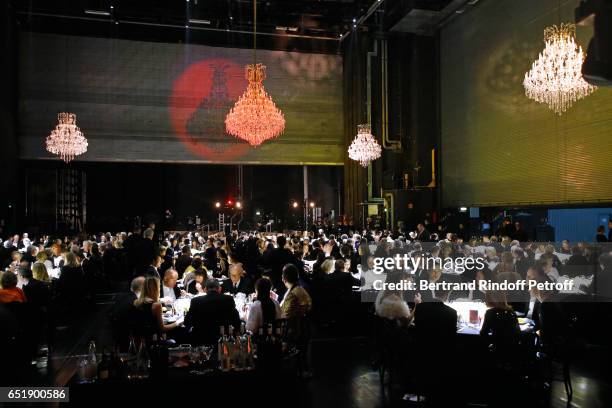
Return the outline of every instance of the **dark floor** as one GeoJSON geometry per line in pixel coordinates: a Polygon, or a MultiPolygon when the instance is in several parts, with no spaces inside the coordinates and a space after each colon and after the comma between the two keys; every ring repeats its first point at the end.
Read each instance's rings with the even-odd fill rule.
{"type": "MultiPolygon", "coordinates": [[[[382,388],[378,371],[373,368],[372,361],[375,354],[367,335],[367,329],[362,334],[341,337],[320,331],[314,334],[311,346],[311,362],[312,378],[301,380],[289,405],[303,407],[372,408],[392,406],[412,407],[429,406],[424,402],[417,403],[401,400],[402,391],[389,394],[388,387],[382,388]]],[[[589,347],[583,359],[572,366],[572,378],[574,393],[572,401],[568,404],[563,384],[560,378],[555,380],[548,391],[536,396],[523,389],[515,389],[521,395],[519,399],[524,407],[545,407],[612,408],[612,360],[609,350],[599,347],[589,347]]],[[[71,357],[86,353],[88,341],[94,339],[100,351],[102,347],[112,347],[112,342],[106,316],[107,310],[113,299],[113,294],[98,296],[95,307],[72,327],[56,331],[56,347],[46,370],[32,370],[32,384],[64,386],[76,372],[77,359],[71,357]]],[[[466,397],[471,393],[466,391],[464,403],[454,402],[448,407],[471,406],[493,406],[479,398],[466,397]]],[[[470,391],[478,393],[479,383],[470,391]]],[[[457,367],[457,375],[461,376],[461,370],[457,367]]],[[[441,386],[440,391],[445,392],[445,387],[441,386]]],[[[28,406],[20,403],[20,407],[28,406]]]]}

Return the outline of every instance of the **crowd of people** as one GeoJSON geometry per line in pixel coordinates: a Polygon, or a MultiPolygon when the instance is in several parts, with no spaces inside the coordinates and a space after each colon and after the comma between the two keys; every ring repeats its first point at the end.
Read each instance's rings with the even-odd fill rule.
{"type": "MultiPolygon", "coordinates": [[[[21,313],[15,305],[26,304],[36,328],[34,348],[52,336],[47,328],[57,324],[62,316],[76,317],[91,304],[97,293],[120,290],[109,316],[116,341],[126,346],[131,336],[150,337],[155,334],[195,344],[212,344],[219,337],[219,326],[239,328],[242,322],[233,297],[241,293],[253,300],[245,320],[247,330],[254,332],[282,319],[288,323],[289,331],[299,343],[312,322],[328,327],[360,325],[358,311],[365,292],[370,292],[375,258],[393,257],[398,254],[445,259],[482,256],[486,266],[459,274],[440,268],[408,270],[386,269],[381,277],[387,282],[500,281],[534,280],[555,282],[562,276],[597,276],[582,292],[609,295],[612,266],[609,248],[581,242],[542,243],[520,242],[506,235],[465,239],[450,232],[442,239],[430,235],[423,224],[419,224],[416,231],[406,234],[389,231],[355,231],[348,229],[319,229],[281,233],[243,232],[204,234],[197,232],[156,232],[154,225],[128,233],[88,235],[61,238],[44,235],[31,239],[27,234],[10,236],[0,248],[1,281],[0,304],[10,305],[14,313],[21,313]],[[191,298],[188,312],[180,319],[170,322],[164,320],[164,314],[179,298],[191,298]]],[[[482,323],[481,334],[493,343],[506,344],[519,336],[517,312],[534,319],[539,335],[553,339],[563,330],[555,291],[530,290],[511,299],[501,292],[476,290],[462,293],[444,290],[410,291],[384,289],[374,294],[374,310],[379,317],[417,328],[431,338],[442,339],[457,330],[457,312],[445,304],[450,300],[464,299],[484,301],[489,308],[482,323]]]]}

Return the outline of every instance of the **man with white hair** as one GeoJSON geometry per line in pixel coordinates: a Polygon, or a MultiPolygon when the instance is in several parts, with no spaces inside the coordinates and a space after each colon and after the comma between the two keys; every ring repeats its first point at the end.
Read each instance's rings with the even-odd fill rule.
{"type": "Polygon", "coordinates": [[[238,293],[243,293],[248,295],[254,292],[254,285],[246,275],[246,274],[241,263],[236,263],[229,266],[229,273],[230,279],[225,280],[222,285],[222,289],[224,293],[229,293],[235,295],[238,293]]]}
{"type": "Polygon", "coordinates": [[[82,246],[82,254],[84,258],[89,258],[91,254],[91,248],[92,244],[91,241],[87,240],[84,240],[82,246]]]}
{"type": "Polygon", "coordinates": [[[177,282],[179,277],[178,273],[174,268],[170,268],[165,271],[163,281],[161,292],[160,294],[162,298],[160,300],[163,304],[172,303],[181,296],[182,292],[177,286],[177,282]]]}
{"type": "Polygon", "coordinates": [[[28,248],[30,245],[31,247],[31,241],[29,238],[28,233],[24,233],[19,248],[28,248]]]}

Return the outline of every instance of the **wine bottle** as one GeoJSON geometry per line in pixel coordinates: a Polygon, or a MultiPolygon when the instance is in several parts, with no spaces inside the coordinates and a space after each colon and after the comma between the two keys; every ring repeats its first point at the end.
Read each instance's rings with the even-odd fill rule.
{"type": "Polygon", "coordinates": [[[241,334],[237,330],[233,347],[233,355],[235,370],[240,371],[244,369],[244,360],[243,345],[242,338],[241,334]]]}
{"type": "Polygon", "coordinates": [[[217,358],[219,366],[220,368],[222,361],[223,355],[223,351],[224,331],[224,326],[220,326],[219,332],[220,334],[218,341],[217,354],[217,358]]]}
{"type": "Polygon", "coordinates": [[[108,380],[110,376],[110,362],[108,356],[103,349],[102,357],[100,362],[98,365],[97,371],[98,379],[101,380],[108,380]]]}
{"type": "Polygon", "coordinates": [[[243,345],[244,349],[245,357],[245,367],[250,370],[254,368],[254,346],[250,332],[247,332],[245,336],[245,340],[243,345]]]}
{"type": "Polygon", "coordinates": [[[225,330],[224,326],[220,326],[220,336],[218,342],[218,353],[217,355],[219,368],[223,371],[228,371],[230,367],[229,368],[230,359],[229,355],[229,351],[227,347],[227,337],[225,334],[225,330]]]}
{"type": "Polygon", "coordinates": [[[233,327],[231,324],[229,327],[229,331],[227,339],[227,346],[229,353],[229,365],[230,369],[234,369],[236,364],[236,357],[234,354],[235,350],[234,347],[235,343],[235,339],[233,333],[233,327]]]}

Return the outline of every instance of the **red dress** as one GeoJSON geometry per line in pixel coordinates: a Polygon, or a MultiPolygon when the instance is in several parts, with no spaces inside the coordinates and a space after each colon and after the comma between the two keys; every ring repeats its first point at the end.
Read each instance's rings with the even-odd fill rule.
{"type": "Polygon", "coordinates": [[[22,302],[26,302],[26,298],[24,292],[18,287],[7,289],[0,289],[0,303],[22,302]]]}

